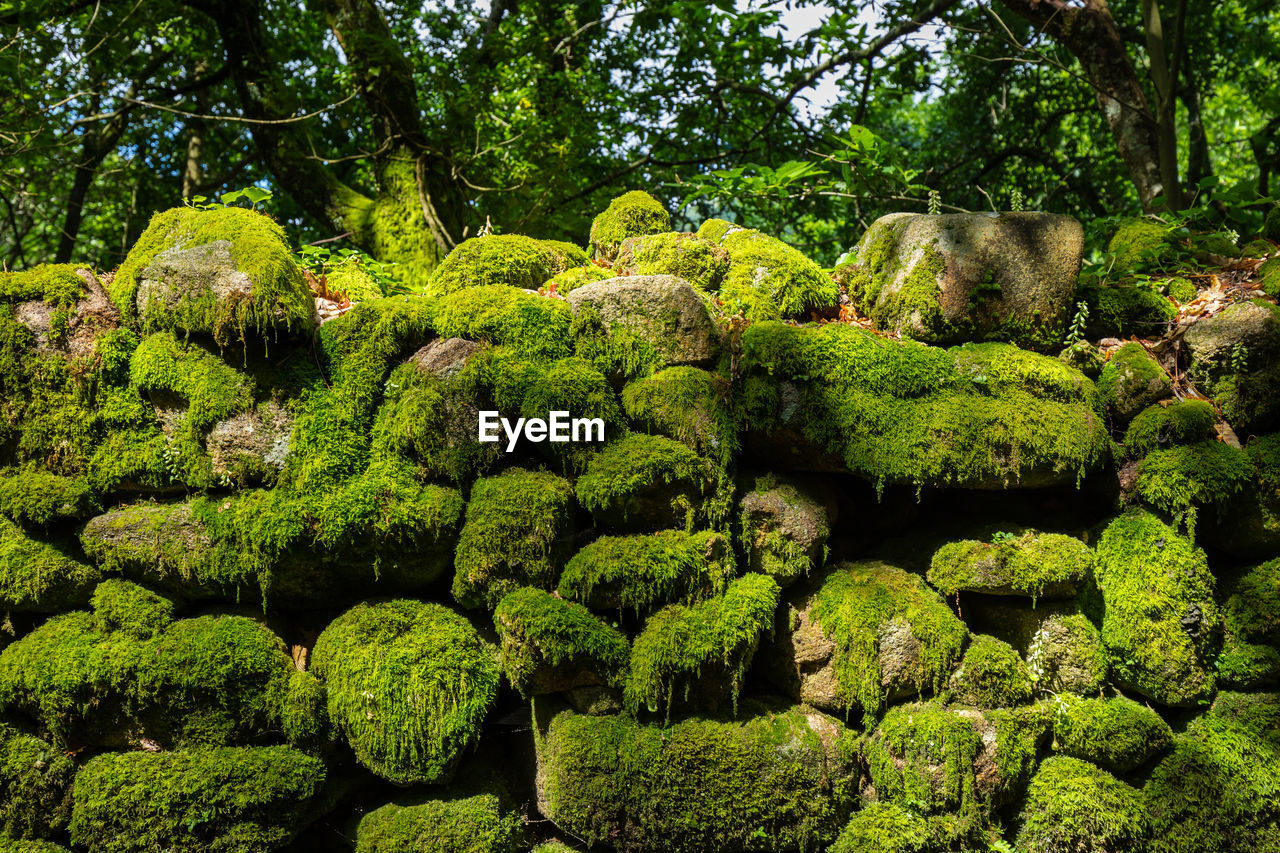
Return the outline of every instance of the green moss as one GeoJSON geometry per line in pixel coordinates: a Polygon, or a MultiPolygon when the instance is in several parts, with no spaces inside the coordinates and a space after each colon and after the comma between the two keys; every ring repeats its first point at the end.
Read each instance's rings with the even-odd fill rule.
{"type": "Polygon", "coordinates": [[[1071,593],[1092,571],[1094,560],[1092,551],[1080,540],[1070,536],[1028,530],[1015,537],[1006,536],[989,544],[972,540],[948,543],[935,552],[927,576],[930,583],[946,595],[956,595],[960,590],[1027,595],[1034,599],[1047,594],[1071,593]]]}
{"type": "Polygon", "coordinates": [[[694,514],[697,503],[710,486],[710,471],[706,462],[685,445],[665,437],[635,434],[613,442],[591,460],[586,472],[577,480],[576,491],[579,502],[602,523],[623,526],[650,524],[661,527],[694,514]]]}
{"type": "Polygon", "coordinates": [[[70,789],[76,768],[71,759],[48,743],[7,725],[0,725],[0,828],[5,836],[20,838],[39,838],[55,836],[65,827],[71,812],[70,789]]]}
{"type": "Polygon", "coordinates": [[[184,469],[181,475],[186,482],[207,482],[212,475],[201,441],[216,422],[253,407],[253,382],[247,375],[229,366],[218,357],[194,344],[179,342],[170,332],[159,332],[144,339],[133,353],[130,370],[132,385],[150,396],[159,407],[174,408],[176,400],[185,401],[187,407],[180,417],[180,427],[176,427],[174,445],[175,463],[184,469]]]}
{"type": "Polygon", "coordinates": [[[1124,436],[1124,448],[1129,457],[1137,459],[1156,449],[1178,445],[1191,444],[1213,438],[1218,417],[1211,404],[1204,400],[1188,399],[1175,401],[1167,405],[1153,404],[1137,415],[1129,425],[1124,436]]]}
{"type": "Polygon", "coordinates": [[[142,322],[148,330],[170,329],[211,334],[220,345],[245,338],[251,329],[260,335],[272,329],[292,334],[312,329],[314,300],[294,259],[283,229],[263,213],[236,207],[208,210],[180,207],[156,213],[117,271],[107,290],[128,325],[142,322]],[[159,294],[148,295],[142,304],[138,304],[140,276],[160,253],[176,248],[191,249],[217,241],[229,241],[232,259],[237,269],[248,277],[252,289],[247,298],[219,297],[210,286],[172,294],[172,304],[159,294]]]}
{"type": "Polygon", "coordinates": [[[1036,632],[1027,647],[1026,660],[1033,681],[1039,691],[1058,692],[1069,689],[1083,692],[1099,689],[1108,676],[1108,661],[1098,628],[1081,612],[1051,616],[1036,632]]]}
{"type": "Polygon", "coordinates": [[[1089,321],[1085,332],[1092,341],[1107,337],[1127,338],[1133,336],[1148,338],[1159,337],[1177,315],[1177,309],[1168,299],[1147,288],[1123,284],[1103,285],[1090,284],[1081,286],[1078,296],[1089,309],[1089,321]]]}
{"type": "Polygon", "coordinates": [[[494,607],[508,591],[524,584],[550,589],[554,584],[564,559],[564,538],[571,532],[572,510],[572,487],[567,481],[550,473],[511,469],[499,475],[477,481],[473,487],[455,557],[454,596],[464,607],[494,607]]]}
{"type": "Polygon", "coordinates": [[[331,296],[342,297],[351,302],[356,302],[381,298],[384,294],[376,281],[361,265],[357,260],[349,260],[325,269],[325,288],[331,296]]]}
{"type": "Polygon", "coordinates": [[[566,244],[543,241],[519,235],[490,235],[466,240],[456,246],[436,269],[426,284],[426,292],[441,296],[468,288],[492,286],[507,286],[527,290],[536,290],[552,277],[570,268],[586,266],[588,259],[581,250],[566,244]]]}
{"type": "Polygon", "coordinates": [[[1139,850],[1150,834],[1149,820],[1140,792],[1093,765],[1071,757],[1057,756],[1045,760],[1031,782],[1021,816],[1021,823],[1016,842],[1019,850],[1067,853],[1139,850]]]}
{"type": "Polygon", "coordinates": [[[543,283],[542,288],[562,296],[578,288],[596,281],[606,280],[614,277],[613,272],[593,264],[582,266],[573,267],[553,276],[543,283]]]}
{"type": "Polygon", "coordinates": [[[32,715],[59,745],[77,738],[95,742],[113,741],[123,729],[133,727],[164,744],[221,744],[253,741],[279,730],[282,696],[293,665],[281,642],[267,627],[237,616],[205,616],[168,623],[169,603],[124,581],[103,582],[94,599],[102,611],[74,612],[53,618],[0,653],[0,705],[32,715]]]}
{"type": "Polygon", "coordinates": [[[691,719],[666,727],[642,725],[625,716],[592,717],[565,712],[554,717],[538,739],[542,812],[562,829],[588,844],[602,840],[619,849],[673,853],[750,853],[777,850],[815,850],[832,841],[853,810],[858,775],[851,751],[839,748],[844,739],[838,723],[806,708],[777,713],[761,709],[739,722],[691,719]]]}
{"type": "Polygon", "coordinates": [[[296,746],[309,747],[325,743],[329,738],[330,728],[327,707],[327,694],[324,687],[312,672],[294,670],[289,675],[289,679],[281,705],[280,718],[281,731],[288,742],[296,746]]]}
{"type": "Polygon", "coordinates": [[[1280,646],[1280,559],[1274,559],[1251,568],[1233,583],[1223,609],[1224,624],[1229,634],[1242,640],[1280,646]]]}
{"type": "Polygon", "coordinates": [[[1143,790],[1154,830],[1151,853],[1196,853],[1209,850],[1242,853],[1275,848],[1276,823],[1280,816],[1280,703],[1277,694],[1245,694],[1221,693],[1210,711],[1189,723],[1185,733],[1176,736],[1173,751],[1154,770],[1143,790]]]}
{"type": "Polygon", "coordinates": [[[646,378],[638,379],[624,387],[622,394],[623,408],[636,427],[681,441],[700,454],[718,461],[724,469],[739,450],[738,427],[733,414],[729,383],[723,377],[693,367],[677,366],[664,369],[646,378]]]}
{"type": "Polygon", "coordinates": [[[751,492],[744,496],[740,505],[739,527],[741,544],[750,570],[772,575],[783,585],[807,576],[826,561],[830,526],[826,507],[792,483],[780,482],[768,475],[757,479],[751,492]]]}
{"type": "Polygon", "coordinates": [[[1252,644],[1229,638],[1225,643],[1216,663],[1217,682],[1220,688],[1238,690],[1255,690],[1280,683],[1280,651],[1272,646],[1252,644]]]}
{"type": "Polygon", "coordinates": [[[488,285],[474,287],[452,293],[438,300],[435,306],[434,328],[442,337],[459,337],[502,345],[527,356],[537,358],[561,358],[570,355],[570,327],[573,315],[566,303],[562,300],[525,292],[517,288],[503,285],[488,285]]]}
{"type": "Polygon", "coordinates": [[[8,838],[0,838],[0,853],[70,853],[70,849],[51,842],[8,838]]]}
{"type": "Polygon", "coordinates": [[[841,702],[849,709],[858,707],[867,715],[875,715],[884,707],[887,689],[881,672],[880,636],[893,622],[904,622],[919,645],[918,659],[902,668],[906,681],[918,691],[941,689],[959,659],[968,632],[965,626],[919,576],[876,561],[840,565],[823,581],[813,604],[813,618],[836,647],[832,659],[841,702]]]}
{"type": "Polygon", "coordinates": [[[1274,205],[1267,210],[1264,220],[1261,236],[1270,240],[1280,240],[1280,205],[1274,205]]]}
{"type": "Polygon", "coordinates": [[[517,853],[522,833],[520,816],[502,809],[496,796],[481,795],[465,799],[447,800],[430,800],[412,805],[388,804],[366,814],[359,822],[356,833],[356,853],[406,853],[410,851],[435,851],[439,853],[517,853]]]}
{"type": "Polygon", "coordinates": [[[686,281],[703,292],[712,293],[717,292],[730,264],[729,254],[714,242],[689,233],[669,232],[628,238],[621,244],[613,267],[619,275],[674,275],[686,281]]]}
{"type": "MultiPolygon", "coordinates": [[[[1109,453],[1110,443],[1092,382],[1057,360],[996,343],[973,344],[946,350],[906,341],[888,340],[847,324],[795,327],[779,323],[754,323],[743,332],[743,374],[798,383],[800,398],[791,423],[810,441],[841,456],[849,470],[879,484],[895,482],[947,485],[1009,484],[1037,477],[1081,477],[1109,453]]],[[[763,432],[777,425],[777,400],[748,388],[748,398],[758,400],[761,407],[746,406],[745,420],[763,432]]]]}
{"type": "Polygon", "coordinates": [[[1192,246],[1197,251],[1197,256],[1203,258],[1208,255],[1214,255],[1227,258],[1235,258],[1239,256],[1239,251],[1235,238],[1220,232],[1194,235],[1192,239],[1192,246]]]}
{"type": "MultiPolygon", "coordinates": [[[[1044,703],[1013,708],[987,711],[982,715],[995,729],[995,746],[994,755],[998,778],[997,783],[990,796],[992,803],[1008,803],[1020,798],[1039,761],[1041,749],[1052,726],[1052,710],[1044,703]]],[[[989,743],[989,732],[984,737],[984,743],[989,743]]]]}
{"type": "Polygon", "coordinates": [[[99,583],[92,596],[93,624],[96,630],[104,634],[117,631],[140,640],[146,640],[160,632],[173,621],[173,605],[171,601],[131,582],[118,579],[110,579],[99,583]]]}
{"type": "Polygon", "coordinates": [[[568,562],[559,580],[558,591],[560,596],[600,610],[629,609],[640,615],[671,602],[690,604],[721,593],[736,573],[732,551],[726,538],[717,532],[705,531],[691,534],[681,530],[665,530],[650,534],[631,536],[604,536],[578,551],[568,562]]]}
{"type": "Polygon", "coordinates": [[[755,230],[732,227],[722,230],[712,225],[718,220],[709,220],[698,232],[698,237],[717,244],[728,253],[729,265],[719,289],[719,301],[727,314],[739,314],[751,320],[766,320],[788,318],[806,320],[813,313],[835,308],[839,295],[839,285],[811,260],[781,241],[755,230]]]}
{"type": "Polygon", "coordinates": [[[238,850],[270,851],[282,847],[310,816],[327,775],[322,761],[286,747],[208,749],[178,752],[104,754],[88,761],[75,778],[73,814],[70,829],[73,843],[101,853],[132,853],[139,850],[184,850],[193,853],[238,850]]]}
{"type": "Polygon", "coordinates": [[[333,621],[320,636],[313,650],[312,669],[327,687],[329,717],[348,742],[360,763],[380,776],[400,784],[441,781],[462,751],[478,737],[481,724],[496,695],[500,674],[495,652],[465,619],[441,605],[401,600],[358,605],[333,621]]]}
{"type": "Polygon", "coordinates": [[[1031,700],[1033,692],[1031,678],[1022,657],[1008,644],[991,636],[975,636],[967,649],[958,669],[952,674],[950,686],[959,702],[984,708],[998,708],[1022,704],[1031,700]]]}
{"type": "Polygon", "coordinates": [[[11,611],[52,612],[86,602],[93,587],[102,576],[102,572],[68,555],[65,548],[30,538],[18,526],[4,518],[0,518],[0,605],[11,611]]]}
{"type": "Polygon", "coordinates": [[[855,813],[828,852],[831,853],[929,853],[935,849],[935,837],[926,819],[894,803],[876,802],[866,806],[855,813]]]}
{"type": "Polygon", "coordinates": [[[0,514],[20,524],[44,526],[58,520],[86,518],[98,509],[87,483],[82,479],[64,477],[36,469],[10,469],[0,472],[0,514]]]}
{"type": "Polygon", "coordinates": [[[503,669],[512,685],[525,696],[537,691],[537,671],[543,667],[568,670],[572,674],[583,669],[606,684],[621,685],[630,651],[625,635],[606,625],[583,606],[562,599],[551,593],[526,587],[511,592],[502,598],[494,612],[494,624],[501,640],[503,669]]]}
{"type": "Polygon", "coordinates": [[[1139,342],[1130,342],[1123,345],[1113,354],[1099,377],[1098,388],[1102,400],[1118,418],[1127,421],[1152,404],[1172,394],[1172,383],[1167,373],[1139,342]]]}
{"type": "Polygon", "coordinates": [[[1097,379],[1105,365],[1105,360],[1097,346],[1085,340],[1078,340],[1066,347],[1058,356],[1060,361],[1078,370],[1091,379],[1097,379]]]}
{"type": "Polygon", "coordinates": [[[605,211],[596,216],[591,226],[589,242],[594,257],[612,261],[616,255],[620,245],[627,238],[670,231],[670,215],[657,199],[643,191],[631,191],[613,199],[605,211]]]}
{"type": "Polygon", "coordinates": [[[0,272],[0,302],[10,302],[41,301],[56,308],[68,309],[81,299],[87,289],[85,281],[77,274],[78,266],[71,264],[41,264],[28,270],[13,272],[0,272]]]}
{"type": "Polygon", "coordinates": [[[1168,514],[1194,534],[1199,508],[1216,507],[1221,511],[1233,496],[1250,487],[1252,468],[1245,452],[1221,442],[1210,440],[1193,444],[1152,451],[1143,458],[1138,467],[1134,491],[1146,503],[1168,514]]]}
{"type": "Polygon", "coordinates": [[[1164,269],[1177,259],[1178,247],[1171,233],[1171,228],[1160,222],[1143,218],[1133,218],[1122,221],[1108,243],[1107,252],[1112,261],[1112,269],[1123,272],[1133,272],[1164,269]]]}
{"type": "Polygon", "coordinates": [[[982,739],[969,716],[949,710],[936,703],[897,706],[887,711],[876,730],[862,740],[861,750],[878,801],[914,805],[927,813],[948,811],[971,812],[977,807],[977,793],[973,767],[983,747],[982,739]]]}
{"type": "Polygon", "coordinates": [[[1186,278],[1178,276],[1169,279],[1164,282],[1165,293],[1177,303],[1184,304],[1196,299],[1199,292],[1195,284],[1186,278]]]}
{"type": "Polygon", "coordinates": [[[663,710],[669,719],[673,705],[689,698],[693,691],[717,679],[727,682],[735,710],[743,678],[762,636],[772,632],[780,591],[775,581],[765,575],[751,574],[730,582],[724,594],[692,605],[670,605],[650,617],[632,649],[631,668],[624,690],[624,702],[631,713],[636,714],[643,708],[653,713],[663,710]]]}
{"type": "Polygon", "coordinates": [[[1266,258],[1276,253],[1277,247],[1274,243],[1266,239],[1257,239],[1248,242],[1240,252],[1240,256],[1244,258],[1266,258]]]}
{"type": "Polygon", "coordinates": [[[413,459],[428,476],[446,479],[459,484],[470,481],[496,464],[502,453],[499,443],[479,443],[476,433],[481,370],[470,362],[457,376],[445,379],[412,363],[398,366],[386,380],[384,403],[379,407],[372,429],[371,453],[375,457],[401,457],[413,459]]]}
{"type": "MultiPolygon", "coordinates": [[[[600,419],[604,424],[603,436],[607,439],[623,431],[623,419],[617,396],[605,376],[583,359],[573,357],[557,361],[536,372],[537,377],[529,383],[520,406],[520,415],[526,418],[547,419],[552,411],[568,412],[571,418],[600,419]]],[[[597,449],[596,442],[545,443],[538,444],[538,451],[555,460],[566,473],[583,470],[597,449]]]]}
{"type": "Polygon", "coordinates": [[[1214,582],[1203,552],[1190,540],[1149,513],[1132,509],[1109,524],[1098,541],[1095,575],[1106,607],[1101,630],[1114,678],[1121,684],[1166,705],[1192,705],[1209,697],[1214,688],[1213,674],[1205,667],[1221,623],[1213,597],[1214,582]]]}
{"type": "Polygon", "coordinates": [[[1168,724],[1151,709],[1123,696],[1107,698],[1083,698],[1064,693],[1054,699],[1054,749],[1058,752],[1095,763],[1115,772],[1130,772],[1172,745],[1173,734],[1168,724]]]}
{"type": "Polygon", "coordinates": [[[1272,297],[1280,296],[1280,258],[1274,258],[1260,265],[1257,273],[1260,278],[1260,285],[1263,292],[1272,297]]]}

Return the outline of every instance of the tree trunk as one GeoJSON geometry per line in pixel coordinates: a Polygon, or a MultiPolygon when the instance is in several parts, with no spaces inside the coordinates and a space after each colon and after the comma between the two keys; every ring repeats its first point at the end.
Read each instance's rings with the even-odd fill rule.
{"type": "Polygon", "coordinates": [[[324,13],[347,58],[365,104],[372,113],[379,144],[373,165],[377,185],[373,198],[339,181],[312,150],[305,123],[287,120],[297,112],[273,60],[261,18],[262,0],[189,0],[212,19],[220,32],[245,117],[250,119],[255,146],[278,184],[311,217],[350,237],[356,245],[379,259],[404,264],[408,275],[419,276],[429,272],[460,239],[469,206],[448,160],[428,148],[422,129],[410,64],[399,50],[385,21],[373,0],[325,0],[324,13]]]}
{"type": "MultiPolygon", "coordinates": [[[[1163,20],[1157,0],[1142,0],[1142,8],[1151,76],[1156,98],[1156,126],[1158,154],[1166,206],[1172,210],[1181,210],[1184,206],[1180,182],[1177,143],[1176,111],[1181,30],[1185,14],[1184,10],[1178,17],[1172,40],[1174,63],[1168,61],[1170,51],[1166,43],[1163,20]]],[[[1185,11],[1185,0],[1181,6],[1185,11]]]]}
{"type": "Polygon", "coordinates": [[[1150,210],[1154,199],[1164,194],[1156,123],[1124,43],[1105,0],[1084,0],[1080,6],[1068,0],[999,0],[1007,7],[1064,45],[1078,60],[1091,86],[1144,209],[1150,210]]]}

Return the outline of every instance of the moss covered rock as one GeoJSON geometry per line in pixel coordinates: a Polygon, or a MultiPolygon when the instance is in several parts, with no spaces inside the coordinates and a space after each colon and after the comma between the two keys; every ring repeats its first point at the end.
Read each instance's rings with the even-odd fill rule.
{"type": "Polygon", "coordinates": [[[929,853],[937,847],[938,838],[928,819],[896,804],[878,802],[867,805],[856,812],[842,831],[834,844],[829,849],[830,853],[919,853],[929,853]]]}
{"type": "Polygon", "coordinates": [[[1177,314],[1176,306],[1167,298],[1149,288],[1119,283],[1104,284],[1092,283],[1080,286],[1079,299],[1089,310],[1085,332],[1091,341],[1109,337],[1126,338],[1130,337],[1155,338],[1163,333],[1177,314]]]}
{"type": "Polygon", "coordinates": [[[965,602],[966,618],[975,629],[988,632],[1006,641],[1024,655],[1036,691],[1054,693],[1070,692],[1084,694],[1097,692],[1108,676],[1108,661],[1099,630],[1074,603],[1039,602],[1034,605],[1009,598],[974,596],[965,602]]]}
{"type": "Polygon", "coordinates": [[[569,482],[550,473],[512,469],[496,476],[479,480],[474,485],[456,552],[453,595],[462,605],[469,608],[492,607],[509,591],[524,584],[550,589],[555,583],[567,551],[567,538],[572,532],[573,491],[569,482]]]}
{"type": "Polygon", "coordinates": [[[628,238],[621,244],[614,262],[614,271],[623,276],[673,275],[686,281],[702,292],[713,293],[718,290],[728,268],[730,260],[728,253],[714,242],[703,239],[691,233],[669,232],[628,238]]]}
{"type": "Polygon", "coordinates": [[[1113,262],[1114,268],[1127,272],[1166,269],[1177,260],[1179,249],[1171,227],[1154,219],[1140,218],[1130,218],[1121,222],[1109,241],[1107,251],[1113,262]]]}
{"type": "Polygon", "coordinates": [[[571,354],[570,336],[572,313],[564,300],[529,292],[507,285],[478,285],[445,295],[434,303],[433,327],[440,336],[470,339],[506,346],[523,355],[536,358],[561,358],[571,354]]]}
{"type": "Polygon", "coordinates": [[[599,610],[631,610],[639,616],[674,601],[691,604],[721,593],[736,572],[732,547],[726,537],[711,530],[691,534],[681,530],[663,530],[655,533],[629,536],[604,536],[578,551],[567,563],[558,583],[558,595],[599,610]]]}
{"type": "Polygon", "coordinates": [[[1154,404],[1141,411],[1130,423],[1124,435],[1124,449],[1131,458],[1141,458],[1151,451],[1177,445],[1192,444],[1215,437],[1214,426],[1219,418],[1211,403],[1203,400],[1187,399],[1170,402],[1168,405],[1154,404]]]}
{"type": "Polygon", "coordinates": [[[1017,849],[1039,853],[1115,853],[1140,849],[1150,835],[1150,821],[1141,793],[1095,765],[1071,757],[1057,756],[1045,760],[1030,783],[1026,802],[1022,809],[1017,837],[1017,849]]]}
{"type": "Polygon", "coordinates": [[[564,600],[549,592],[527,587],[512,591],[502,598],[494,612],[494,625],[501,639],[502,667],[512,685],[525,696],[564,691],[595,685],[619,686],[625,673],[630,650],[625,636],[593,615],[582,605],[564,600]]]}
{"type": "Polygon", "coordinates": [[[1033,683],[1026,664],[1016,650],[1007,643],[993,637],[981,635],[973,638],[958,667],[951,677],[949,687],[956,702],[988,709],[999,708],[1022,704],[1031,700],[1033,693],[1033,683]]]}
{"type": "Polygon", "coordinates": [[[580,287],[593,282],[611,279],[615,277],[612,271],[595,264],[590,264],[583,266],[570,268],[549,278],[540,288],[558,295],[564,295],[580,287]]]}
{"type": "Polygon", "coordinates": [[[780,591],[773,579],[760,575],[748,575],[731,582],[723,594],[691,605],[672,604],[651,616],[634,642],[624,694],[625,705],[633,715],[646,708],[652,714],[663,710],[669,718],[673,706],[686,706],[714,712],[726,697],[731,698],[735,709],[742,682],[761,639],[772,632],[780,591]]]}
{"type": "Polygon", "coordinates": [[[1036,598],[1073,597],[1093,568],[1093,552],[1080,540],[1069,536],[1028,530],[1019,535],[1007,534],[987,543],[971,540],[948,543],[935,552],[928,573],[929,582],[947,596],[963,591],[988,594],[1026,596],[1036,598]]]}
{"type": "Polygon", "coordinates": [[[588,842],[604,841],[625,850],[682,853],[816,849],[834,839],[854,808],[858,776],[848,735],[836,720],[803,708],[779,712],[758,708],[738,722],[692,719],[668,727],[646,726],[624,716],[593,717],[561,712],[544,724],[538,738],[538,809],[564,831],[588,842]]]}
{"type": "Polygon", "coordinates": [[[89,760],[76,776],[70,833],[74,844],[105,853],[135,853],[140,850],[183,850],[195,853],[236,850],[272,851],[283,847],[303,824],[316,816],[313,810],[326,780],[326,767],[319,759],[286,747],[208,749],[176,752],[105,754],[89,760]]]}
{"type": "Polygon", "coordinates": [[[481,724],[496,696],[500,675],[496,650],[483,640],[467,620],[442,605],[400,600],[358,605],[332,621],[316,641],[311,666],[327,688],[329,718],[346,739],[360,763],[382,777],[401,785],[445,780],[462,751],[478,738],[481,724]]]}
{"type": "Polygon", "coordinates": [[[607,208],[593,219],[589,238],[590,248],[596,258],[608,261],[614,260],[622,243],[629,238],[666,232],[670,230],[670,215],[662,204],[650,194],[639,190],[626,193],[613,199],[607,208]]]}
{"type": "Polygon", "coordinates": [[[1167,373],[1139,342],[1128,342],[1114,353],[1103,370],[1098,381],[1098,389],[1104,402],[1118,421],[1126,423],[1147,407],[1172,395],[1172,383],[1167,373]]]}
{"type": "Polygon", "coordinates": [[[746,445],[783,465],[816,464],[827,450],[848,470],[879,484],[900,482],[957,487],[998,488],[1072,483],[1106,459],[1110,444],[1093,382],[1062,362],[999,343],[970,344],[946,350],[907,341],[892,341],[847,324],[795,327],[780,323],[754,323],[743,332],[744,413],[750,429],[746,445]]]}
{"type": "Polygon", "coordinates": [[[954,813],[976,830],[980,812],[1014,798],[1034,770],[1036,753],[1049,728],[1049,714],[1039,707],[984,714],[974,709],[948,708],[937,702],[900,705],[889,710],[875,729],[862,738],[859,749],[868,770],[876,801],[893,803],[931,813],[954,813]]]}
{"type": "Polygon", "coordinates": [[[1033,349],[1056,350],[1066,330],[1085,239],[1081,225],[1071,217],[1018,212],[995,215],[981,214],[928,215],[900,213],[882,217],[872,224],[855,249],[857,269],[849,288],[850,299],[881,328],[920,340],[948,344],[971,340],[1003,340],[1033,349]]]}
{"type": "Polygon", "coordinates": [[[1260,298],[1231,305],[1218,314],[1195,323],[1186,332],[1184,338],[1191,355],[1191,374],[1198,387],[1211,394],[1228,422],[1241,434],[1264,432],[1280,424],[1280,404],[1274,391],[1280,376],[1280,308],[1260,298]]]}
{"type": "Polygon", "coordinates": [[[633,434],[611,444],[593,458],[575,486],[578,500],[602,526],[632,530],[674,527],[683,523],[693,514],[711,485],[711,470],[707,462],[684,444],[661,436],[633,434]]]}
{"type": "Polygon", "coordinates": [[[1152,772],[1142,792],[1155,831],[1149,849],[1155,853],[1190,853],[1209,850],[1237,853],[1273,849],[1280,840],[1277,829],[1280,813],[1280,695],[1228,693],[1220,693],[1209,711],[1189,723],[1184,733],[1175,736],[1173,749],[1152,772]]]}
{"type": "Polygon", "coordinates": [[[698,295],[687,281],[670,275],[656,275],[610,279],[589,284],[574,290],[566,299],[574,314],[573,333],[576,354],[589,360],[606,375],[627,377],[640,376],[669,365],[708,365],[718,356],[721,345],[721,336],[704,298],[698,295]]]}
{"type": "Polygon", "coordinates": [[[552,277],[570,268],[586,266],[589,260],[582,250],[564,243],[539,240],[520,235],[487,235],[466,240],[456,246],[433,272],[426,285],[427,293],[441,296],[472,287],[504,285],[527,290],[536,290],[552,277]]]}
{"type": "Polygon", "coordinates": [[[700,454],[721,462],[725,467],[738,450],[738,424],[734,414],[730,384],[723,376],[693,367],[678,366],[667,368],[628,384],[622,391],[622,403],[628,417],[636,428],[673,438],[686,444],[700,454]]]}
{"type": "Polygon", "coordinates": [[[87,602],[94,587],[102,576],[101,570],[83,563],[68,554],[69,549],[29,537],[18,525],[0,517],[0,604],[13,612],[54,612],[82,605],[87,602]]]}
{"type": "Polygon", "coordinates": [[[391,803],[369,812],[360,821],[356,832],[355,853],[408,853],[412,851],[437,851],[441,853],[518,853],[523,828],[518,815],[503,809],[495,795],[480,795],[464,799],[427,801],[408,805],[391,803]]]}
{"type": "Polygon", "coordinates": [[[758,231],[731,225],[721,220],[712,219],[704,223],[697,233],[698,237],[722,248],[728,255],[729,265],[719,289],[719,301],[726,312],[741,315],[752,320],[783,319],[807,320],[815,313],[833,312],[837,307],[840,287],[818,265],[784,242],[758,231]]]}
{"type": "Polygon", "coordinates": [[[6,725],[0,725],[0,828],[5,836],[16,838],[39,838],[54,837],[65,828],[71,812],[71,786],[75,773],[75,766],[71,759],[47,742],[6,725]]]}
{"type": "Polygon", "coordinates": [[[794,484],[763,477],[756,481],[754,488],[742,497],[739,513],[740,533],[748,569],[772,576],[782,586],[786,586],[822,567],[827,555],[827,541],[830,529],[826,507],[811,495],[794,484]]]}
{"type": "Polygon", "coordinates": [[[90,516],[98,509],[89,485],[83,479],[66,477],[35,469],[7,469],[0,472],[0,514],[20,525],[42,527],[64,520],[81,520],[90,516]]]}
{"type": "Polygon", "coordinates": [[[1204,554],[1193,542],[1149,513],[1132,509],[1109,524],[1098,540],[1096,578],[1105,606],[1101,631],[1115,680],[1120,684],[1162,704],[1174,706],[1194,705],[1213,694],[1214,680],[1209,660],[1220,630],[1220,618],[1213,598],[1214,582],[1204,554]]]}
{"type": "Polygon", "coordinates": [[[845,714],[855,708],[873,717],[890,701],[942,688],[958,662],[968,633],[965,626],[923,579],[902,569],[881,562],[839,563],[829,571],[816,592],[794,603],[790,621],[790,633],[781,642],[781,660],[774,659],[773,676],[806,703],[845,714]]]}
{"type": "Polygon", "coordinates": [[[339,301],[343,299],[354,302],[380,298],[384,295],[378,283],[361,264],[357,258],[326,268],[324,272],[325,290],[333,297],[339,301]]]}
{"type": "Polygon", "coordinates": [[[1251,487],[1253,470],[1247,454],[1242,450],[1214,440],[1156,450],[1146,455],[1138,465],[1132,491],[1146,503],[1165,513],[1194,533],[1199,512],[1205,506],[1219,512],[1225,511],[1232,498],[1251,487]]]}
{"type": "Polygon", "coordinates": [[[1168,749],[1173,739],[1172,729],[1160,716],[1148,707],[1122,696],[1107,698],[1086,698],[1065,694],[1055,698],[1052,704],[1054,712],[1054,751],[1097,764],[1115,772],[1131,771],[1168,749]]]}
{"type": "Polygon", "coordinates": [[[263,213],[236,207],[209,210],[181,207],[157,213],[118,269],[108,291],[128,323],[135,322],[148,329],[165,329],[210,335],[220,344],[256,337],[303,333],[311,330],[314,304],[312,295],[293,256],[282,228],[263,213]]]}
{"type": "Polygon", "coordinates": [[[245,617],[208,615],[171,622],[170,602],[125,581],[106,581],[95,591],[93,613],[78,611],[55,617],[0,653],[0,705],[35,718],[56,743],[83,742],[118,746],[141,735],[163,745],[230,744],[260,741],[280,728],[293,664],[280,639],[267,628],[245,617]]]}
{"type": "Polygon", "coordinates": [[[241,485],[272,484],[285,466],[288,458],[293,417],[287,409],[271,400],[250,410],[234,415],[214,424],[205,438],[212,474],[216,479],[241,485]]]}

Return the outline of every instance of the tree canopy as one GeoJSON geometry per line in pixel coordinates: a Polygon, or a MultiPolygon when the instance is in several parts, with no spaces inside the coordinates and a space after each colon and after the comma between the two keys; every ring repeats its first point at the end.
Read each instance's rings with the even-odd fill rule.
{"type": "Polygon", "coordinates": [[[349,247],[392,263],[410,280],[480,229],[583,242],[591,215],[626,189],[648,188],[688,223],[713,215],[767,228],[829,264],[881,213],[891,210],[1037,208],[1097,218],[1187,208],[1241,231],[1253,229],[1280,163],[1280,93],[1276,62],[1280,14],[1265,0],[865,0],[840,4],[787,0],[492,0],[398,4],[368,0],[109,0],[0,1],[0,74],[11,83],[0,97],[0,261],[12,269],[60,259],[113,267],[155,211],[250,186],[272,192],[270,210],[302,241],[349,247]]]}

